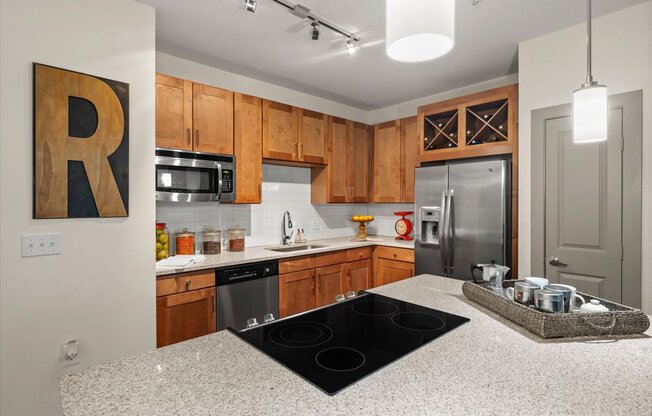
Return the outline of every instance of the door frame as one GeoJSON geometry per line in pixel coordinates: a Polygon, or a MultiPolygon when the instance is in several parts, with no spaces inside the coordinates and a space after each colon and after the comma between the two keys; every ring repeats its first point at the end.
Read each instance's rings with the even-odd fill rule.
{"type": "MultiPolygon", "coordinates": [[[[621,268],[622,279],[621,284],[622,304],[640,308],[642,300],[642,131],[642,90],[638,90],[609,96],[609,110],[620,109],[623,113],[623,136],[624,140],[622,150],[623,165],[622,178],[622,235],[623,257],[621,268]]],[[[572,104],[563,104],[532,111],[531,144],[531,269],[533,276],[543,276],[545,272],[545,194],[546,160],[544,140],[546,121],[572,116],[572,104]]]]}

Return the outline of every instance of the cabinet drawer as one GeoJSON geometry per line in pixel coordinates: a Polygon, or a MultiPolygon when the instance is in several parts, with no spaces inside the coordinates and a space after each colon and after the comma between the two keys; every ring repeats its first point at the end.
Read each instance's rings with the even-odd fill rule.
{"type": "Polygon", "coordinates": [[[206,288],[215,286],[215,273],[214,269],[173,275],[167,277],[161,278],[156,281],[156,297],[185,292],[192,290],[206,288]]]}
{"type": "Polygon", "coordinates": [[[282,260],[279,261],[279,273],[282,274],[311,269],[315,267],[314,256],[305,256],[303,257],[299,257],[282,260]]]}
{"type": "Polygon", "coordinates": [[[414,262],[414,250],[398,248],[377,246],[374,255],[379,258],[395,260],[407,262],[414,262]]]}
{"type": "Polygon", "coordinates": [[[349,262],[372,258],[372,247],[362,247],[354,249],[348,249],[346,252],[346,261],[349,262]]]}
{"type": "Polygon", "coordinates": [[[346,262],[346,253],[343,249],[342,251],[332,252],[320,254],[315,255],[315,262],[314,267],[322,267],[332,265],[340,264],[346,262]]]}

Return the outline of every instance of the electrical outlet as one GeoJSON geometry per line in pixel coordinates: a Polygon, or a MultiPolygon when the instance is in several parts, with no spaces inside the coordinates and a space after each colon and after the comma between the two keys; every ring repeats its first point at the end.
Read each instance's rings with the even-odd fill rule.
{"type": "Polygon", "coordinates": [[[47,234],[42,234],[22,235],[22,257],[43,256],[61,254],[62,244],[62,235],[59,233],[51,233],[47,234]]]}
{"type": "Polygon", "coordinates": [[[319,221],[317,221],[313,220],[312,222],[311,229],[314,230],[320,230],[320,225],[319,221]]]}
{"type": "Polygon", "coordinates": [[[72,340],[60,346],[60,361],[66,366],[75,365],[79,363],[79,348],[80,342],[77,340],[72,340]]]}

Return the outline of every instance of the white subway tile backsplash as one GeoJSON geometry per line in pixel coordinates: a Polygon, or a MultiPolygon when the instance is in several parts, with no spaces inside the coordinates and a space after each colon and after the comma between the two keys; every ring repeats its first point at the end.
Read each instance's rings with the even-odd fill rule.
{"type": "Polygon", "coordinates": [[[172,234],[185,228],[196,232],[198,247],[201,239],[201,231],[206,228],[216,228],[222,230],[222,237],[226,239],[226,230],[236,225],[246,229],[245,245],[250,246],[277,244],[281,242],[281,222],[284,211],[288,210],[292,217],[294,229],[304,228],[307,240],[330,238],[357,235],[357,224],[349,220],[352,215],[374,215],[376,219],[369,224],[369,233],[381,235],[394,235],[394,223],[399,218],[392,214],[397,211],[413,211],[413,204],[344,204],[312,205],[310,201],[310,185],[311,177],[309,168],[292,167],[264,164],[263,169],[263,203],[254,205],[234,205],[210,203],[179,203],[157,202],[157,222],[165,222],[172,234]]]}

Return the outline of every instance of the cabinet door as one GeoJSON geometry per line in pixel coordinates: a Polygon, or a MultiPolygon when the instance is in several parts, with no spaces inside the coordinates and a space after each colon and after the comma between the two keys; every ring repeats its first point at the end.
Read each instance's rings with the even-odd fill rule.
{"type": "Polygon", "coordinates": [[[408,203],[414,203],[415,199],[415,169],[418,165],[418,156],[419,148],[417,116],[400,120],[401,144],[401,202],[408,203]]]}
{"type": "Polygon", "coordinates": [[[348,191],[347,182],[347,124],[346,120],[339,118],[329,117],[329,142],[328,191],[329,196],[328,202],[338,203],[347,202],[348,191]]]}
{"type": "Polygon", "coordinates": [[[298,160],[309,163],[322,164],[326,163],[327,137],[327,116],[321,113],[303,109],[299,109],[299,136],[298,143],[299,147],[298,160]]]}
{"type": "Polygon", "coordinates": [[[267,100],[263,100],[263,157],[271,159],[291,161],[298,161],[298,108],[288,105],[267,100]]]}
{"type": "Polygon", "coordinates": [[[346,264],[343,286],[344,292],[364,290],[368,289],[372,287],[372,263],[371,259],[362,260],[354,262],[350,262],[346,264]]]}
{"type": "Polygon", "coordinates": [[[344,264],[338,264],[336,265],[322,267],[315,269],[316,299],[316,306],[318,307],[334,303],[336,295],[341,294],[344,292],[342,285],[344,274],[344,264]]]}
{"type": "Polygon", "coordinates": [[[192,150],[192,82],[160,74],[156,74],[155,94],[156,147],[169,148],[187,150],[192,150]]]}
{"type": "Polygon", "coordinates": [[[374,264],[374,287],[375,287],[403,280],[414,276],[414,264],[400,261],[381,258],[377,258],[374,264]]]}
{"type": "Polygon", "coordinates": [[[157,298],[157,348],[205,335],[216,331],[215,294],[216,289],[213,287],[204,289],[191,291],[179,294],[164,296],[157,298]]]}
{"type": "Polygon", "coordinates": [[[233,92],[205,85],[197,84],[193,84],[193,104],[194,150],[200,152],[226,154],[233,154],[233,92]]]}
{"type": "Polygon", "coordinates": [[[398,120],[375,126],[374,133],[373,179],[373,183],[372,202],[380,203],[387,202],[400,202],[401,187],[400,180],[401,155],[400,148],[400,124],[398,120]]]}
{"type": "Polygon", "coordinates": [[[279,311],[280,317],[285,317],[309,310],[315,308],[316,303],[315,290],[314,269],[301,271],[287,274],[283,274],[279,276],[279,311]]]}
{"type": "Polygon", "coordinates": [[[255,204],[262,203],[262,99],[255,97],[236,93],[234,97],[235,117],[234,123],[235,127],[234,138],[234,144],[236,160],[236,203],[255,204]]]}
{"type": "Polygon", "coordinates": [[[353,122],[349,122],[350,126],[347,144],[348,168],[347,166],[349,195],[347,202],[364,203],[369,202],[369,126],[361,123],[353,122]]]}

